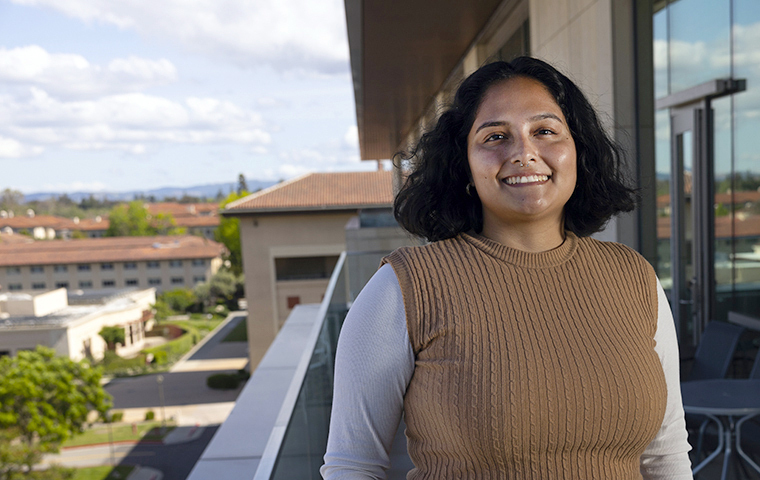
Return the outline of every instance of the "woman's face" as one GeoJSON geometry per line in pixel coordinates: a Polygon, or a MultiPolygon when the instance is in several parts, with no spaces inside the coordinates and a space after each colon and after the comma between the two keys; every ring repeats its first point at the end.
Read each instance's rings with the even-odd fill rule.
{"type": "Polygon", "coordinates": [[[484,230],[495,226],[512,227],[531,222],[544,222],[547,227],[562,226],[564,207],[574,191],[576,180],[576,155],[575,144],[561,109],[552,96],[540,82],[526,77],[516,77],[492,86],[486,91],[468,136],[468,161],[474,185],[483,206],[484,230]]]}

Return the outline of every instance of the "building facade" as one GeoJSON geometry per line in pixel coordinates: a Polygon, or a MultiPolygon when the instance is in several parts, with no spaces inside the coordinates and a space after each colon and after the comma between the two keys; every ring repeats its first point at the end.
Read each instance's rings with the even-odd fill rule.
{"type": "Polygon", "coordinates": [[[626,243],[639,251],[654,265],[672,301],[681,343],[695,343],[708,320],[725,320],[730,310],[757,316],[760,311],[760,226],[757,194],[760,183],[759,137],[753,133],[760,101],[760,2],[743,0],[497,0],[468,3],[450,1],[405,3],[391,10],[380,0],[345,1],[362,159],[386,159],[411,145],[434,123],[462,79],[486,62],[527,54],[549,61],[575,81],[600,113],[605,126],[627,152],[628,169],[640,190],[641,202],[635,213],[614,219],[598,238],[626,243]]]}
{"type": "Polygon", "coordinates": [[[252,369],[258,363],[292,310],[298,304],[321,302],[336,263],[341,253],[346,250],[346,225],[361,211],[389,209],[392,202],[392,172],[374,172],[324,173],[308,174],[250,195],[228,205],[221,215],[236,217],[240,219],[240,233],[248,314],[249,352],[252,369]]]}
{"type": "Polygon", "coordinates": [[[157,292],[185,287],[192,288],[195,284],[207,281],[222,265],[223,245],[204,238],[192,236],[159,236],[155,237],[118,237],[72,240],[63,240],[0,244],[0,291],[41,291],[59,288],[78,290],[125,288],[154,288],[157,292]]]}
{"type": "Polygon", "coordinates": [[[0,355],[15,355],[22,350],[33,350],[38,344],[54,349],[58,355],[65,356],[78,361],[86,358],[96,360],[102,359],[108,346],[99,333],[104,327],[119,327],[124,329],[125,343],[116,345],[116,353],[126,357],[136,354],[144,347],[145,332],[151,329],[153,321],[152,306],[156,302],[155,289],[117,289],[81,291],[68,291],[64,288],[39,292],[10,292],[0,294],[0,355]]]}

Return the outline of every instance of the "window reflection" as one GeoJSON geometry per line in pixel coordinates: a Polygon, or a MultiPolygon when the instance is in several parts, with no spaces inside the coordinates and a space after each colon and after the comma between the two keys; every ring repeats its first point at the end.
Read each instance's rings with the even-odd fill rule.
{"type": "Polygon", "coordinates": [[[669,5],[669,47],[670,93],[675,92],[717,78],[730,77],[730,2],[711,0],[680,0],[669,5]]]}

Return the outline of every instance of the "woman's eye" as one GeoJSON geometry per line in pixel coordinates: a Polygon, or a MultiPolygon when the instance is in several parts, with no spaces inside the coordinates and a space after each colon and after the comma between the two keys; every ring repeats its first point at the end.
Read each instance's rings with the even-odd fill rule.
{"type": "Polygon", "coordinates": [[[556,133],[552,130],[544,128],[543,128],[541,129],[539,129],[537,133],[541,135],[550,135],[556,133]]]}
{"type": "Polygon", "coordinates": [[[498,133],[495,133],[490,135],[484,140],[487,142],[491,141],[495,141],[500,140],[505,138],[506,137],[502,134],[498,133]]]}

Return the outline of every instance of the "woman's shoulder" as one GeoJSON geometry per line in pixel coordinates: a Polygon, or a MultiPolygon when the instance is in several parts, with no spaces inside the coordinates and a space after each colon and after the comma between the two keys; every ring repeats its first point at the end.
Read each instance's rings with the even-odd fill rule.
{"type": "Polygon", "coordinates": [[[644,270],[649,274],[654,275],[654,269],[647,259],[637,251],[629,246],[621,243],[610,241],[604,241],[589,237],[580,237],[578,241],[579,249],[580,254],[592,257],[596,261],[606,260],[610,262],[617,262],[621,267],[628,265],[644,270]]]}

